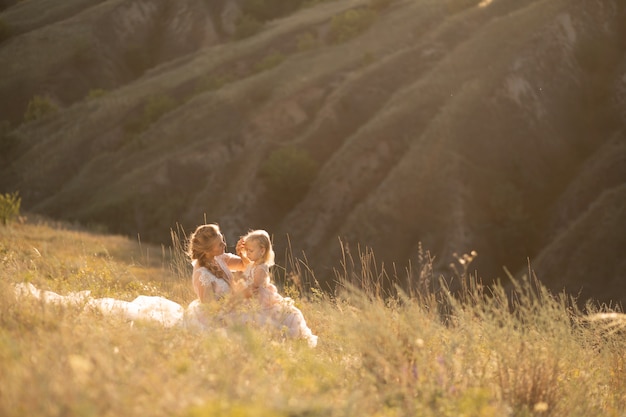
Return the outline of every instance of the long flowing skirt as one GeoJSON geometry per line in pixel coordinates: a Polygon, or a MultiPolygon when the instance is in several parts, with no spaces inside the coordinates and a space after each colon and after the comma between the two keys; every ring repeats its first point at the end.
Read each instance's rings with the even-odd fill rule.
{"type": "Polygon", "coordinates": [[[169,299],[159,296],[150,296],[140,295],[131,301],[127,301],[111,298],[92,298],[89,291],[73,292],[63,295],[50,291],[40,290],[30,283],[22,283],[15,286],[16,296],[30,296],[48,303],[68,305],[84,305],[85,309],[96,311],[106,315],[114,315],[132,321],[145,320],[157,322],[166,327],[182,326],[201,331],[211,330],[221,323],[257,324],[285,330],[288,337],[305,339],[310,346],[316,346],[317,338],[307,326],[301,311],[291,304],[275,305],[270,308],[263,308],[246,303],[245,308],[233,309],[216,309],[209,305],[201,303],[197,300],[192,301],[187,308],[169,299]]]}

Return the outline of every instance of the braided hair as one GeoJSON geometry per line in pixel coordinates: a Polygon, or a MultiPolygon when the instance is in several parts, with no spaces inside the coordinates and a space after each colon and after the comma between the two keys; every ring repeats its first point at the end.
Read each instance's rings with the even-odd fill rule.
{"type": "Polygon", "coordinates": [[[206,268],[215,276],[229,282],[228,278],[223,270],[209,257],[205,254],[221,239],[219,226],[216,224],[206,224],[198,227],[192,234],[189,239],[187,255],[193,260],[198,260],[198,265],[206,268]]]}

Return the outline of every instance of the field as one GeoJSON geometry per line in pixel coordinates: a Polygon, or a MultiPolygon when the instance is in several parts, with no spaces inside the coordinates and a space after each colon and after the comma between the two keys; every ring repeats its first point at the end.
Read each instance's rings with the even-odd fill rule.
{"type": "Polygon", "coordinates": [[[331,293],[316,288],[315,266],[291,257],[274,269],[281,288],[294,297],[320,341],[316,348],[257,328],[215,324],[215,331],[200,333],[184,328],[164,328],[152,322],[130,322],[85,310],[81,304],[60,306],[14,295],[14,284],[24,282],[62,294],[90,289],[92,297],[112,297],[130,300],[140,294],[165,296],[184,305],[193,300],[188,270],[175,232],[172,247],[154,248],[123,237],[106,235],[40,219],[23,220],[0,228],[0,415],[7,416],[365,416],[626,416],[626,323],[618,312],[588,304],[584,315],[566,295],[551,295],[534,276],[515,283],[510,293],[501,286],[483,287],[469,266],[472,255],[459,257],[458,267],[464,290],[453,297],[431,277],[427,252],[420,261],[423,272],[407,294],[398,289],[383,291],[388,276],[369,252],[344,257],[344,269],[337,272],[338,290],[331,293]],[[292,274],[300,275],[305,284],[298,286],[292,274]]]}

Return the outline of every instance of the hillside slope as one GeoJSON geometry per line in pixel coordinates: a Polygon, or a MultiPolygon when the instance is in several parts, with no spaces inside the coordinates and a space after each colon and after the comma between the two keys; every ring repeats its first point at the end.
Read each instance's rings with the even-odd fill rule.
{"type": "MultiPolygon", "coordinates": [[[[0,110],[15,128],[4,134],[0,191],[19,190],[28,209],[80,222],[105,224],[112,230],[167,243],[170,229],[178,222],[188,230],[206,219],[219,222],[232,240],[249,228],[263,227],[274,233],[278,251],[285,249],[287,233],[296,254],[303,250],[322,281],[330,282],[341,255],[340,245],[372,247],[379,262],[394,263],[399,271],[418,256],[420,242],[435,255],[438,267],[444,273],[455,252],[479,251],[474,266],[486,280],[504,276],[503,268],[525,271],[528,260],[547,285],[604,300],[626,301],[625,267],[618,250],[626,246],[624,209],[626,98],[626,8],[621,1],[559,0],[395,0],[387,8],[366,0],[329,0],[265,24],[260,33],[240,41],[217,31],[225,10],[209,10],[202,1],[150,2],[139,0],[109,0],[92,4],[86,1],[65,20],[55,20],[11,37],[0,46],[0,78],[0,110]],[[45,93],[61,104],[59,111],[33,122],[17,125],[30,97],[45,93]],[[280,161],[296,167],[270,166],[292,182],[303,181],[297,190],[273,189],[267,177],[268,163],[279,149],[288,149],[280,161]],[[310,184],[297,155],[314,160],[318,168],[310,184]],[[103,96],[84,98],[93,87],[107,90],[103,96]]],[[[237,14],[238,2],[226,2],[231,17],[237,14]]],[[[0,17],[9,19],[11,6],[0,17]]]]}

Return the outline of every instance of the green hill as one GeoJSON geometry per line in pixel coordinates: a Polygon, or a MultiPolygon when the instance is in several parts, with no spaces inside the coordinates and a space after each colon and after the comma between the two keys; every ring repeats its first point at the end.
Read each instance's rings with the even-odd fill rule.
{"type": "Polygon", "coordinates": [[[250,228],[265,228],[274,234],[279,251],[287,247],[287,234],[296,254],[303,250],[316,270],[332,272],[343,247],[373,249],[378,261],[402,271],[418,257],[420,245],[433,252],[436,270],[446,274],[454,253],[478,252],[475,266],[486,281],[504,276],[503,268],[526,272],[529,259],[541,280],[552,288],[616,303],[626,301],[625,267],[618,250],[626,245],[623,209],[626,75],[625,7],[621,1],[525,0],[394,0],[344,0],[309,2],[265,22],[247,1],[228,0],[216,3],[188,0],[176,2],[135,0],[75,1],[53,8],[44,0],[30,0],[7,7],[0,15],[6,33],[0,47],[0,117],[3,122],[0,192],[20,191],[25,209],[62,219],[106,226],[110,232],[142,237],[157,244],[170,241],[169,230],[179,222],[187,231],[206,219],[220,223],[230,241],[250,228]]]}

